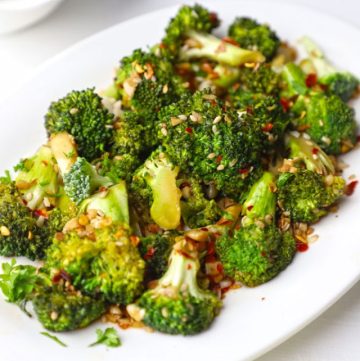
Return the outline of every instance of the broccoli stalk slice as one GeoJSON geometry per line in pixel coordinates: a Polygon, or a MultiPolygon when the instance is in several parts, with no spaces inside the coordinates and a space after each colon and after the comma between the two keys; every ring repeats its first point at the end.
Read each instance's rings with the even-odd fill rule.
{"type": "Polygon", "coordinates": [[[197,283],[197,275],[200,265],[196,254],[189,254],[183,250],[180,244],[175,245],[170,257],[170,264],[168,269],[162,278],[158,282],[157,286],[153,292],[161,294],[166,289],[171,289],[174,293],[178,293],[185,288],[188,293],[194,297],[202,299],[206,297],[206,293],[200,289],[197,283]]]}
{"type": "Polygon", "coordinates": [[[304,162],[307,169],[313,171],[322,175],[335,174],[335,169],[333,164],[331,160],[325,152],[321,150],[319,146],[310,140],[303,137],[296,137],[291,134],[288,138],[288,145],[290,148],[290,158],[295,159],[300,158],[304,162]]]}
{"type": "Polygon", "coordinates": [[[150,214],[155,223],[159,225],[161,228],[169,230],[174,229],[180,224],[181,212],[180,202],[181,192],[176,184],[176,178],[180,169],[174,166],[164,153],[159,153],[158,156],[150,157],[145,163],[142,169],[140,170],[139,175],[144,177],[145,181],[151,189],[153,201],[150,210],[150,214]]]}
{"type": "Polygon", "coordinates": [[[250,225],[256,220],[265,218],[265,216],[270,215],[274,218],[276,207],[276,197],[273,190],[274,188],[274,177],[272,173],[268,172],[264,172],[262,176],[251,188],[246,200],[243,205],[243,213],[246,217],[245,225],[250,225]]]}
{"type": "Polygon", "coordinates": [[[107,188],[113,185],[111,178],[100,176],[97,172],[94,166],[87,162],[85,158],[78,157],[76,161],[71,168],[69,172],[64,175],[64,188],[66,193],[76,204],[80,204],[84,200],[92,195],[96,191],[100,188],[103,187],[107,188]]]}
{"type": "Polygon", "coordinates": [[[266,60],[260,52],[243,49],[234,45],[227,43],[212,35],[193,31],[187,31],[187,38],[195,43],[197,47],[187,48],[181,48],[179,56],[180,60],[185,60],[201,58],[206,58],[225,64],[232,66],[239,66],[245,63],[252,62],[262,62],[266,60]]]}
{"type": "Polygon", "coordinates": [[[308,59],[315,70],[320,83],[328,86],[330,91],[331,92],[341,97],[345,101],[349,100],[359,86],[359,80],[352,74],[348,72],[338,70],[336,67],[332,66],[326,58],[324,54],[310,37],[303,37],[299,41],[307,53],[308,59]]]}
{"type": "Polygon", "coordinates": [[[62,132],[51,136],[49,141],[49,145],[52,151],[55,158],[61,174],[63,176],[70,171],[71,167],[75,163],[78,156],[76,145],[72,136],[66,132],[62,132]]]}
{"type": "Polygon", "coordinates": [[[23,196],[27,203],[27,206],[32,210],[49,206],[48,204],[44,204],[45,197],[52,198],[57,194],[58,186],[58,174],[56,168],[56,164],[51,149],[47,146],[42,146],[34,157],[22,161],[21,165],[21,169],[16,178],[16,187],[22,192],[23,196]]]}
{"type": "Polygon", "coordinates": [[[92,210],[101,211],[106,217],[110,217],[114,223],[116,222],[129,225],[129,219],[128,196],[126,187],[126,183],[124,181],[120,181],[119,183],[102,192],[100,192],[82,202],[80,208],[80,212],[84,213],[86,211],[92,210]]]}
{"type": "Polygon", "coordinates": [[[307,88],[305,79],[305,75],[301,68],[297,65],[293,63],[287,63],[283,68],[281,75],[287,87],[287,89],[285,93],[286,97],[291,97],[295,95],[303,95],[307,94],[309,89],[307,88]]]}

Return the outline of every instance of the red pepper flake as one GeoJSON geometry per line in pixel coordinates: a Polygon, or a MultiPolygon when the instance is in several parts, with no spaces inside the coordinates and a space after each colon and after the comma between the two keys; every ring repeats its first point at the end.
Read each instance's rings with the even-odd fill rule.
{"type": "Polygon", "coordinates": [[[191,187],[191,184],[188,182],[186,181],[182,183],[181,184],[179,187],[181,189],[188,187],[191,187]]]}
{"type": "Polygon", "coordinates": [[[205,258],[205,262],[208,263],[212,263],[217,262],[217,260],[215,256],[213,255],[207,255],[205,258]]]}
{"type": "Polygon", "coordinates": [[[266,257],[267,255],[265,251],[262,251],[261,254],[262,257],[266,257]]]}
{"type": "Polygon", "coordinates": [[[135,235],[131,235],[130,238],[130,240],[133,246],[134,245],[136,248],[140,242],[140,238],[135,235]]]}
{"type": "Polygon", "coordinates": [[[52,283],[56,284],[60,282],[60,280],[64,280],[70,282],[71,282],[71,277],[65,270],[61,270],[55,274],[52,279],[52,283]]]}
{"type": "Polygon", "coordinates": [[[345,192],[345,193],[347,196],[351,196],[353,194],[358,183],[358,182],[359,181],[355,180],[346,185],[345,192]]]}
{"type": "Polygon", "coordinates": [[[146,254],[144,255],[144,259],[147,260],[148,260],[153,257],[154,253],[155,255],[156,249],[154,247],[150,247],[149,249],[148,247],[146,254]]]}
{"type": "Polygon", "coordinates": [[[222,40],[223,41],[230,44],[235,46],[239,46],[239,43],[237,41],[230,37],[223,37],[222,40]]]}
{"type": "Polygon", "coordinates": [[[246,111],[248,114],[253,115],[253,108],[252,107],[248,107],[247,106],[246,111]]]}
{"type": "Polygon", "coordinates": [[[247,208],[248,211],[251,211],[252,210],[254,206],[253,205],[249,205],[247,208]]]}
{"type": "Polygon", "coordinates": [[[307,87],[310,88],[316,85],[317,83],[317,75],[315,73],[311,73],[307,75],[305,82],[307,87]]]}
{"type": "Polygon", "coordinates": [[[209,19],[212,24],[214,24],[214,25],[219,23],[219,20],[217,14],[214,12],[210,12],[209,15],[209,19]]]}
{"type": "Polygon", "coordinates": [[[224,156],[220,155],[218,156],[217,156],[215,160],[217,162],[215,163],[220,163],[222,161],[223,157],[224,156]]]}
{"type": "Polygon", "coordinates": [[[186,129],[185,127],[185,132],[189,133],[187,134],[192,134],[193,133],[193,129],[191,127],[187,127],[186,129]]]}
{"type": "Polygon", "coordinates": [[[319,151],[319,148],[312,148],[312,153],[313,155],[317,155],[319,151]]]}
{"type": "Polygon", "coordinates": [[[360,144],[360,135],[358,135],[356,139],[358,144],[359,142],[360,144]]]}
{"type": "Polygon", "coordinates": [[[212,74],[214,71],[213,67],[208,63],[206,62],[201,65],[201,69],[205,72],[209,74],[212,74]]]}
{"type": "Polygon", "coordinates": [[[202,227],[201,230],[205,232],[208,232],[208,228],[204,227],[202,227]]]}
{"type": "Polygon", "coordinates": [[[192,269],[192,265],[191,264],[187,264],[187,270],[191,270],[192,269]]]}
{"type": "Polygon", "coordinates": [[[42,209],[36,209],[38,210],[34,210],[33,213],[36,217],[40,217],[41,216],[45,218],[48,218],[48,214],[46,210],[42,209]]]}
{"type": "Polygon", "coordinates": [[[223,273],[223,271],[224,269],[222,264],[221,263],[217,263],[216,268],[219,273],[223,273]]]}
{"type": "Polygon", "coordinates": [[[207,255],[210,256],[215,254],[215,243],[214,241],[210,241],[208,244],[207,251],[207,255]]]}
{"type": "Polygon", "coordinates": [[[288,112],[290,108],[290,101],[284,98],[280,98],[280,103],[282,107],[285,112],[288,112]]]}
{"type": "Polygon", "coordinates": [[[309,247],[307,243],[302,242],[298,240],[296,240],[296,248],[298,252],[303,252],[307,251],[309,247]]]}
{"type": "Polygon", "coordinates": [[[248,174],[249,173],[249,169],[245,168],[241,168],[243,169],[239,169],[238,172],[240,174],[248,174]]]}
{"type": "Polygon", "coordinates": [[[262,127],[262,131],[266,132],[270,132],[273,128],[273,124],[272,123],[268,123],[262,127]]]}
{"type": "Polygon", "coordinates": [[[189,254],[186,252],[182,250],[178,250],[178,252],[186,258],[189,259],[193,259],[193,257],[189,254]]]}

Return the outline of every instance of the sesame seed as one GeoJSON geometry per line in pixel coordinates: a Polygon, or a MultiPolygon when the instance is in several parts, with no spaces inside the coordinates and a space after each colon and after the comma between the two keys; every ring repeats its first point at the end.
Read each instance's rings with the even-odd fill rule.
{"type": "Polygon", "coordinates": [[[192,112],[192,114],[190,116],[190,120],[194,122],[199,122],[201,120],[201,116],[200,114],[196,112],[192,112]]]}
{"type": "Polygon", "coordinates": [[[220,171],[224,169],[226,167],[222,164],[221,164],[217,167],[217,171],[220,171]]]}
{"type": "Polygon", "coordinates": [[[52,311],[50,315],[51,320],[55,321],[58,317],[58,313],[56,311],[52,311]]]}
{"type": "Polygon", "coordinates": [[[213,120],[213,124],[216,124],[220,122],[221,120],[221,116],[219,116],[215,117],[215,119],[213,120]]]}
{"type": "Polygon", "coordinates": [[[256,65],[256,63],[246,63],[243,65],[247,68],[254,68],[256,65]]]}
{"type": "Polygon", "coordinates": [[[71,108],[73,109],[70,109],[70,114],[72,115],[76,115],[74,114],[78,113],[79,109],[75,108],[71,108]]]}
{"type": "Polygon", "coordinates": [[[243,116],[247,114],[247,112],[245,111],[239,111],[238,114],[238,118],[241,119],[242,119],[243,116]]]}
{"type": "Polygon", "coordinates": [[[330,145],[331,143],[331,139],[329,137],[325,136],[324,135],[321,139],[325,144],[330,145]]]}
{"type": "Polygon", "coordinates": [[[209,159],[213,159],[216,155],[215,153],[210,153],[208,156],[209,159]]]}
{"type": "Polygon", "coordinates": [[[165,136],[167,136],[168,132],[166,128],[161,128],[161,133],[165,136]]]}
{"type": "Polygon", "coordinates": [[[165,95],[168,91],[168,86],[166,83],[163,87],[162,91],[165,95]]]}
{"type": "Polygon", "coordinates": [[[9,236],[10,234],[10,230],[5,226],[1,226],[0,228],[0,232],[2,236],[9,236]]]}
{"type": "Polygon", "coordinates": [[[50,207],[51,205],[51,204],[48,198],[46,197],[44,197],[43,203],[46,208],[50,207]]]}
{"type": "Polygon", "coordinates": [[[306,133],[303,133],[303,138],[307,140],[310,140],[310,136],[306,133]]]}
{"type": "Polygon", "coordinates": [[[42,227],[43,226],[45,221],[45,217],[43,216],[39,216],[38,220],[37,218],[36,224],[38,227],[42,227]]]}
{"type": "Polygon", "coordinates": [[[28,239],[31,240],[33,238],[33,234],[30,230],[28,233],[28,239]]]}
{"type": "Polygon", "coordinates": [[[182,114],[178,116],[179,119],[183,121],[187,120],[187,116],[183,114],[182,114]]]}
{"type": "Polygon", "coordinates": [[[212,128],[213,133],[216,134],[218,133],[218,129],[216,125],[213,125],[212,128]]]}

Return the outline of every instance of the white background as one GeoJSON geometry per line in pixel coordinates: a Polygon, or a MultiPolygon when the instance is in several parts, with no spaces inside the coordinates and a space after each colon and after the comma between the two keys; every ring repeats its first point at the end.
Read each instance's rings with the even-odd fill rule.
{"type": "MultiPolygon", "coordinates": [[[[0,37],[0,100],[14,92],[31,73],[43,62],[64,49],[82,39],[98,31],[134,16],[178,3],[180,1],[172,0],[67,0],[57,11],[40,23],[30,28],[15,34],[0,37]]],[[[260,361],[360,361],[360,301],[360,282],[332,307],[315,321],[291,339],[259,359],[260,361]]],[[[356,26],[360,26],[360,0],[287,0],[287,4],[291,2],[306,5],[330,14],[351,23],[356,26]]],[[[4,121],[0,119],[0,124],[4,125],[4,121]]],[[[238,346],[241,347],[241,339],[238,346]]],[[[206,4],[206,0],[201,1],[206,4]]]]}

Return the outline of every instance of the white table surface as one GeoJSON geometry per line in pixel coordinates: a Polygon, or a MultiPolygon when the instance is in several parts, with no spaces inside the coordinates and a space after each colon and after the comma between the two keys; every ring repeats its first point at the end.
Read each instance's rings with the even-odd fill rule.
{"type": "MultiPolygon", "coordinates": [[[[14,34],[0,37],[0,100],[14,92],[33,71],[43,62],[64,49],[82,39],[98,31],[131,17],[177,3],[177,0],[67,0],[58,10],[40,23],[30,28],[14,34]]],[[[360,282],[348,292],[348,293],[326,312],[316,320],[296,335],[257,361],[356,361],[360,360],[360,301],[360,282]]],[[[360,27],[360,0],[286,0],[290,2],[306,5],[321,10],[360,27]]],[[[241,347],[241,339],[238,346],[241,347]]]]}

